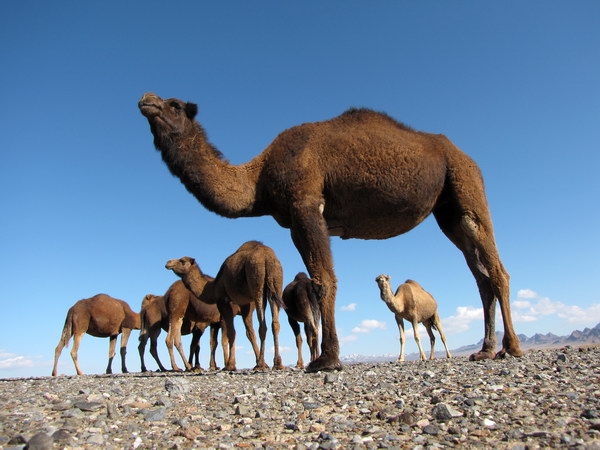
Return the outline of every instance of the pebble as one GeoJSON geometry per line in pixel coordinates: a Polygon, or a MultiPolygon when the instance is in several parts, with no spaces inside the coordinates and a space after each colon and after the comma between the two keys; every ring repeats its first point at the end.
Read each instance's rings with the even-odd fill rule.
{"type": "Polygon", "coordinates": [[[495,448],[522,449],[571,447],[585,449],[600,448],[600,349],[593,348],[585,352],[562,350],[529,351],[520,359],[508,357],[504,360],[471,362],[463,357],[416,362],[346,365],[341,372],[311,374],[291,368],[279,371],[257,372],[250,370],[226,372],[125,374],[6,379],[0,383],[0,447],[41,449],[50,448],[228,448],[249,447],[310,449],[341,448],[495,448]],[[558,372],[559,362],[565,370],[558,372]]]}

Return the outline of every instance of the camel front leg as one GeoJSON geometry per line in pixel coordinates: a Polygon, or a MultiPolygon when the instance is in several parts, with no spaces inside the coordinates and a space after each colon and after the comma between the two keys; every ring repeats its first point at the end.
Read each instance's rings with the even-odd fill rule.
{"type": "Polygon", "coordinates": [[[315,292],[318,298],[321,312],[322,332],[321,355],[307,366],[307,372],[314,372],[324,370],[342,370],[342,365],[339,358],[339,341],[337,335],[335,323],[335,306],[337,286],[337,282],[334,271],[327,225],[322,214],[323,202],[322,198],[302,199],[293,205],[291,233],[292,239],[302,258],[311,278],[315,292]]]}
{"type": "MultiPolygon", "coordinates": [[[[224,353],[225,365],[224,370],[229,371],[236,371],[235,343],[236,333],[234,326],[234,316],[231,304],[226,300],[220,300],[218,303],[219,312],[221,313],[223,328],[223,334],[225,334],[229,349],[228,354],[224,353]]],[[[254,354],[258,355],[257,348],[254,354]]],[[[253,343],[256,347],[256,342],[253,343]]]]}
{"type": "Polygon", "coordinates": [[[150,345],[150,353],[156,362],[161,372],[166,372],[167,370],[162,364],[159,357],[158,353],[157,348],[158,337],[161,331],[161,327],[156,327],[149,332],[150,340],[151,344],[150,345]]]}
{"type": "Polygon", "coordinates": [[[146,369],[144,357],[146,344],[149,337],[149,333],[147,330],[143,333],[140,333],[139,338],[138,351],[140,359],[141,365],[141,372],[147,372],[147,367],[146,369]]]}
{"type": "Polygon", "coordinates": [[[190,354],[188,362],[193,368],[194,370],[201,371],[202,369],[200,363],[199,357],[200,353],[200,341],[203,334],[208,324],[205,323],[195,325],[197,326],[192,330],[192,339],[190,345],[190,354]]]}
{"type": "Polygon", "coordinates": [[[114,358],[116,346],[117,335],[113,335],[115,336],[110,336],[109,349],[109,354],[108,365],[106,370],[106,374],[112,374],[112,362],[114,358]]]}
{"type": "Polygon", "coordinates": [[[122,367],[122,373],[128,373],[128,371],[126,367],[126,347],[132,330],[128,328],[123,328],[121,336],[121,343],[120,352],[122,367]]]}
{"type": "Polygon", "coordinates": [[[296,367],[299,368],[304,368],[304,365],[302,353],[302,339],[300,327],[298,322],[289,317],[288,318],[288,322],[291,327],[294,334],[297,348],[298,357],[296,367]]]}
{"type": "Polygon", "coordinates": [[[173,349],[174,345],[177,349],[185,365],[186,369],[190,370],[191,368],[184,353],[181,343],[181,329],[183,321],[183,316],[178,318],[172,318],[169,322],[169,330],[165,341],[169,354],[171,362],[172,370],[177,371],[181,371],[175,362],[175,358],[173,349]]]}
{"type": "Polygon", "coordinates": [[[311,356],[310,360],[313,361],[317,359],[320,355],[319,351],[318,334],[318,330],[307,322],[304,323],[304,329],[311,356]]]}
{"type": "Polygon", "coordinates": [[[413,329],[414,337],[415,340],[419,349],[420,355],[420,360],[424,361],[426,360],[426,356],[423,350],[420,340],[420,338],[418,330],[418,323],[415,319],[411,320],[411,321],[413,329]]]}
{"type": "Polygon", "coordinates": [[[397,323],[399,331],[400,343],[400,353],[398,359],[399,363],[405,361],[405,340],[404,325],[403,320],[400,316],[396,315],[395,314],[395,319],[397,323]]]}

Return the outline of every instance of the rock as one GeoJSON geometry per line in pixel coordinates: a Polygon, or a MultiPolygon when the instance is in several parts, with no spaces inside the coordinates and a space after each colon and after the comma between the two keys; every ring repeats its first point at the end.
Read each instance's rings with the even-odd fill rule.
{"type": "Polygon", "coordinates": [[[99,402],[79,401],[73,404],[74,407],[77,408],[82,411],[86,412],[90,412],[98,410],[102,408],[103,408],[104,404],[99,402]]]}
{"type": "Polygon", "coordinates": [[[189,393],[191,388],[189,381],[182,377],[176,378],[167,378],[165,382],[165,388],[170,396],[184,396],[189,393]]]}
{"type": "Polygon", "coordinates": [[[34,435],[28,442],[26,448],[32,450],[48,450],[53,448],[53,439],[47,433],[43,432],[39,432],[34,435]]]}
{"type": "Polygon", "coordinates": [[[166,407],[161,407],[154,409],[143,409],[139,412],[144,415],[146,421],[152,422],[161,421],[165,420],[166,412],[166,407]]]}
{"type": "Polygon", "coordinates": [[[327,373],[324,378],[324,383],[327,384],[334,383],[338,381],[339,379],[339,374],[336,372],[329,372],[331,373],[327,373]]]}
{"type": "Polygon", "coordinates": [[[463,413],[455,409],[450,406],[443,403],[438,403],[433,409],[432,413],[435,418],[440,421],[448,421],[455,418],[462,417],[463,413]]]}

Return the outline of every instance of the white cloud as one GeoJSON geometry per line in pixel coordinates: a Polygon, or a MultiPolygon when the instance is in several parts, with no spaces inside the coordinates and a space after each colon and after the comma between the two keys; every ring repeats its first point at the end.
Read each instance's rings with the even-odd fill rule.
{"type": "Polygon", "coordinates": [[[368,333],[375,329],[386,329],[386,323],[373,319],[368,319],[362,321],[358,326],[352,329],[352,333],[368,333]]]}
{"type": "Polygon", "coordinates": [[[535,291],[528,289],[522,289],[517,292],[517,294],[518,298],[529,299],[534,299],[538,297],[538,295],[535,291]]]}
{"type": "MultiPolygon", "coordinates": [[[[295,347],[293,350],[291,347],[286,346],[282,346],[280,345],[279,349],[280,353],[288,353],[292,351],[292,350],[296,351],[295,347]]],[[[271,346],[271,348],[269,350],[271,354],[274,354],[275,351],[274,346],[271,346]]]]}
{"type": "Polygon", "coordinates": [[[339,339],[341,346],[342,344],[355,341],[359,338],[355,335],[349,335],[347,336],[342,337],[339,339]]]}
{"type": "Polygon", "coordinates": [[[19,356],[15,354],[6,352],[4,351],[0,351],[0,370],[10,370],[24,368],[30,368],[35,366],[35,363],[32,358],[23,356],[19,356]]]}
{"type": "Polygon", "coordinates": [[[594,325],[600,321],[600,304],[597,303],[585,308],[575,305],[568,305],[561,302],[552,300],[547,297],[543,297],[534,291],[529,289],[523,289],[518,291],[518,297],[526,300],[518,300],[512,303],[514,307],[523,311],[516,311],[513,318],[515,322],[532,322],[537,320],[542,316],[548,316],[555,315],[571,324],[585,324],[594,325]]]}
{"type": "Polygon", "coordinates": [[[355,303],[351,303],[351,304],[344,306],[343,305],[340,309],[341,311],[345,311],[352,312],[356,310],[357,306],[357,304],[355,303]]]}
{"type": "Polygon", "coordinates": [[[470,327],[471,322],[478,320],[483,320],[483,308],[475,308],[471,306],[460,306],[456,308],[456,314],[442,320],[442,325],[445,333],[450,335],[461,333],[467,331],[470,327]]]}

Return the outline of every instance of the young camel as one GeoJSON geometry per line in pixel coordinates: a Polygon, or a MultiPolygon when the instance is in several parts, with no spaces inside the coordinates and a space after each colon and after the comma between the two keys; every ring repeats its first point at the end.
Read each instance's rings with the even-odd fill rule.
{"type": "Polygon", "coordinates": [[[304,364],[302,354],[302,339],[299,322],[304,323],[304,328],[308,345],[311,353],[311,362],[318,358],[319,354],[318,335],[319,324],[321,318],[318,300],[315,295],[311,281],[305,273],[299,272],[296,276],[285,288],[282,295],[285,310],[287,314],[289,323],[295,335],[298,354],[297,368],[304,368],[304,364]]]}
{"type": "MultiPolygon", "coordinates": [[[[150,338],[150,352],[157,364],[160,371],[167,371],[160,361],[157,349],[157,341],[162,329],[168,332],[169,322],[164,296],[159,296],[148,294],[143,299],[140,313],[141,321],[141,326],[138,349],[141,362],[141,372],[147,372],[144,359],[146,343],[150,338]]],[[[197,323],[184,319],[181,332],[182,335],[192,334],[192,338],[190,346],[190,355],[188,360],[189,364],[193,366],[195,370],[201,370],[199,359],[200,345],[199,346],[200,339],[206,327],[206,323],[197,323]]],[[[211,326],[211,355],[210,368],[214,370],[218,369],[215,362],[216,340],[220,324],[211,326]]]]}
{"type": "MultiPolygon", "coordinates": [[[[186,359],[181,340],[182,331],[187,331],[194,323],[199,333],[198,340],[207,326],[211,326],[211,347],[210,370],[217,370],[215,358],[218,331],[221,327],[221,315],[216,305],[206,303],[193,294],[180,280],[170,286],[164,296],[165,307],[168,324],[168,331],[166,339],[166,344],[170,357],[172,369],[176,371],[181,371],[175,361],[173,346],[176,348],[184,363],[186,370],[192,370],[191,360],[186,359]]],[[[226,337],[223,333],[222,338],[223,351],[226,356],[226,337]]],[[[212,277],[205,276],[207,280],[212,280],[212,277]]]]}
{"type": "Polygon", "coordinates": [[[280,329],[279,320],[279,309],[284,306],[281,297],[283,278],[283,272],[280,263],[272,249],[256,241],[248,241],[224,261],[214,282],[208,282],[193,258],[185,257],[168,261],[165,266],[181,277],[186,286],[201,300],[217,305],[222,316],[224,332],[229,343],[229,352],[224,370],[236,371],[234,317],[238,309],[243,318],[247,336],[252,344],[256,359],[255,369],[268,369],[264,359],[267,326],[265,316],[267,301],[270,305],[272,314],[272,330],[274,342],[274,369],[282,369],[283,366],[279,350],[278,334],[280,329]],[[256,348],[256,341],[252,324],[252,313],[255,308],[257,313],[259,324],[260,350],[256,348]]]}
{"type": "Polygon", "coordinates": [[[131,331],[140,329],[140,315],[132,311],[127,303],[104,294],[98,294],[93,297],[76,302],[68,311],[61,337],[55,351],[55,356],[52,376],[56,376],[58,361],[63,348],[68,345],[69,340],[73,335],[74,339],[73,347],[70,352],[78,375],[83,375],[78,363],[77,355],[81,339],[85,333],[97,337],[110,337],[108,365],[106,371],[107,375],[112,373],[112,363],[115,353],[116,339],[121,333],[121,351],[122,373],[127,373],[126,362],[126,347],[131,331]]]}
{"type": "Polygon", "coordinates": [[[434,359],[434,350],[435,338],[432,331],[433,328],[438,330],[445,348],[447,357],[451,357],[441,325],[441,321],[437,312],[437,304],[433,296],[426,291],[416,282],[412,280],[408,280],[399,286],[395,294],[393,294],[389,283],[390,277],[386,275],[380,275],[375,279],[379,286],[381,298],[394,314],[400,333],[400,339],[401,347],[398,361],[404,361],[404,350],[405,340],[403,319],[410,321],[413,327],[414,337],[419,349],[421,360],[427,360],[421,345],[418,330],[418,324],[423,323],[430,338],[431,348],[430,359],[434,359]]]}

